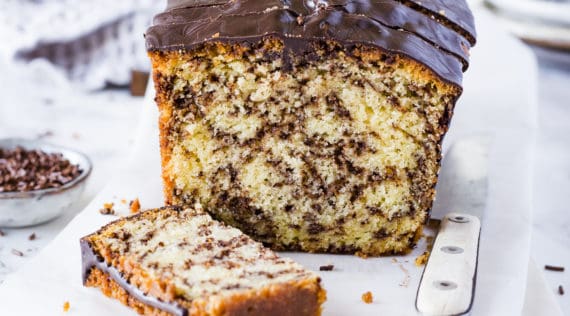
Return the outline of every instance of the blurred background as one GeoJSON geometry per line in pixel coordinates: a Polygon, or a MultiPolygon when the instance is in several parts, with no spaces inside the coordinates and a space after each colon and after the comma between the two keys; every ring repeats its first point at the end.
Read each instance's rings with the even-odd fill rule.
{"type": "Polygon", "coordinates": [[[165,0],[102,0],[96,1],[74,0],[1,0],[0,5],[0,82],[0,137],[37,138],[79,149],[87,154],[94,161],[95,169],[90,180],[86,196],[91,197],[100,189],[116,162],[112,157],[123,157],[128,150],[142,105],[142,100],[148,81],[150,66],[145,47],[144,33],[156,13],[164,9],[165,0]]]}
{"type": "MultiPolygon", "coordinates": [[[[13,258],[6,254],[15,246],[25,250],[29,258],[51,240],[94,196],[104,185],[125,159],[133,142],[147,84],[150,67],[145,48],[143,34],[152,21],[152,16],[164,8],[166,0],[0,0],[0,138],[17,137],[43,140],[77,149],[87,154],[93,162],[94,168],[81,202],[69,212],[47,225],[29,230],[10,230],[12,245],[0,236],[0,279],[17,268],[19,258],[13,258]],[[39,239],[30,245],[26,240],[32,230],[38,233],[39,239]]],[[[539,97],[537,109],[538,133],[536,140],[533,255],[539,264],[551,262],[562,264],[570,262],[558,262],[560,249],[565,250],[565,258],[570,258],[570,218],[567,199],[570,194],[570,0],[486,0],[482,1],[469,1],[472,6],[492,13],[500,26],[525,43],[535,54],[538,67],[537,87],[539,97]]],[[[550,287],[555,294],[561,281],[559,275],[544,273],[550,287]]],[[[570,298],[556,293],[559,302],[566,314],[570,314],[570,298]]]]}

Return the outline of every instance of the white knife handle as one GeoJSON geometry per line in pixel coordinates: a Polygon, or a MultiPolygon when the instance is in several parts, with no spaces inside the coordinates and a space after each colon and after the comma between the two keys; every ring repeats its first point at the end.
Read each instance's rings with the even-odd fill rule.
{"type": "Polygon", "coordinates": [[[432,251],[421,279],[416,300],[416,309],[424,315],[461,315],[469,312],[474,297],[479,239],[481,224],[477,217],[465,214],[455,213],[449,213],[442,219],[439,232],[435,240],[432,251]]]}

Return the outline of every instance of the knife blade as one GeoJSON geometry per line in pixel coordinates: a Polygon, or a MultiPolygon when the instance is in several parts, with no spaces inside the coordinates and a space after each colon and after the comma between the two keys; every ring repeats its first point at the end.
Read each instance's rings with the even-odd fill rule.
{"type": "Polygon", "coordinates": [[[443,160],[438,183],[436,187],[436,200],[432,208],[432,218],[441,220],[439,231],[435,239],[431,253],[419,284],[416,300],[416,310],[425,315],[462,315],[468,313],[472,305],[475,292],[477,261],[481,223],[486,204],[488,188],[488,161],[490,141],[489,137],[480,135],[458,140],[452,146],[443,160]]]}

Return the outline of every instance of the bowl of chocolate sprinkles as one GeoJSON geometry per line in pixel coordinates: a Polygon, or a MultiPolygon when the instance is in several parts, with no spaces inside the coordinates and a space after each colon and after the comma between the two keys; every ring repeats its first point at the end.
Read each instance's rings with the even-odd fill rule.
{"type": "Polygon", "coordinates": [[[36,225],[53,219],[64,213],[68,209],[80,198],[84,190],[87,178],[91,171],[91,163],[87,156],[77,151],[36,140],[14,139],[0,139],[0,227],[19,227],[36,225]]]}

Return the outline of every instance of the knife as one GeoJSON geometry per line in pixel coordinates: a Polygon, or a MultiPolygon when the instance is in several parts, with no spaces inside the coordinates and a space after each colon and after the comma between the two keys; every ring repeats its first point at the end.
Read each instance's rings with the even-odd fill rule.
{"type": "Polygon", "coordinates": [[[478,252],[481,221],[486,203],[488,187],[488,155],[490,140],[487,136],[474,136],[467,138],[461,139],[454,143],[443,160],[438,183],[436,187],[437,196],[432,209],[432,219],[441,219],[440,228],[434,242],[432,250],[419,284],[416,300],[416,310],[425,315],[462,315],[468,313],[472,305],[475,292],[478,252]]]}

